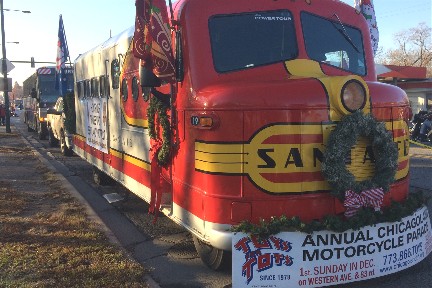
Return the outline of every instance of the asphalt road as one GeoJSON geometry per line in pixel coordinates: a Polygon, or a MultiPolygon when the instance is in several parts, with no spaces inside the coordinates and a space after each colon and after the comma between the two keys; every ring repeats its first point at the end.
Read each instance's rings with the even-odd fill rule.
{"type": "MultiPolygon", "coordinates": [[[[72,190],[77,191],[109,229],[108,233],[112,233],[112,239],[119,242],[132,256],[150,271],[154,287],[186,287],[190,288],[199,287],[231,287],[231,272],[229,268],[221,272],[216,272],[209,269],[203,264],[195,251],[191,237],[189,233],[164,216],[160,216],[154,225],[153,216],[147,214],[148,207],[146,203],[128,192],[125,188],[119,185],[109,186],[98,186],[93,184],[92,167],[78,156],[66,157],[62,156],[59,148],[49,147],[47,140],[38,140],[36,133],[27,131],[27,127],[19,117],[12,117],[11,122],[15,127],[41,155],[46,163],[55,167],[67,180],[72,190]],[[115,204],[110,204],[101,196],[116,192],[126,199],[115,204]]],[[[338,287],[378,287],[383,288],[408,287],[413,286],[421,288],[432,287],[432,255],[429,255],[425,260],[411,268],[394,274],[366,281],[334,286],[338,287]]],[[[411,145],[410,150],[411,191],[423,190],[432,197],[432,149],[411,145]]],[[[428,210],[432,211],[432,201],[430,201],[428,210]]]]}

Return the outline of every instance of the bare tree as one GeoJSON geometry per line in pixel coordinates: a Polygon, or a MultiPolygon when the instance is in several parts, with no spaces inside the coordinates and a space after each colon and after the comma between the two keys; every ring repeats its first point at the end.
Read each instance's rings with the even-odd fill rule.
{"type": "Polygon", "coordinates": [[[23,87],[18,84],[18,82],[15,82],[13,87],[12,89],[12,93],[9,94],[12,94],[13,99],[22,99],[23,95],[23,87]]]}
{"type": "Polygon", "coordinates": [[[381,46],[379,46],[375,54],[374,59],[375,57],[375,62],[378,63],[383,64],[387,64],[386,57],[386,52],[385,52],[383,47],[381,46]]]}
{"type": "Polygon", "coordinates": [[[396,33],[394,36],[397,47],[389,50],[383,55],[379,59],[383,64],[387,64],[404,66],[427,67],[427,77],[432,77],[432,52],[431,29],[424,21],[416,27],[396,33]]]}

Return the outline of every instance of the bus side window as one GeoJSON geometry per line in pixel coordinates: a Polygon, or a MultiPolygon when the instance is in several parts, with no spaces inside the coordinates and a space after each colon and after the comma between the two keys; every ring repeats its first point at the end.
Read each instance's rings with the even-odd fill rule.
{"type": "Polygon", "coordinates": [[[100,76],[99,81],[99,92],[100,92],[99,96],[102,97],[106,96],[107,92],[106,94],[106,88],[105,84],[106,86],[105,76],[100,76]]]}
{"type": "Polygon", "coordinates": [[[109,97],[110,93],[110,89],[109,84],[110,86],[109,80],[109,76],[108,76],[102,75],[104,76],[100,76],[99,80],[99,84],[100,90],[99,88],[100,96],[101,97],[109,97]]]}
{"type": "Polygon", "coordinates": [[[99,85],[98,78],[92,78],[91,81],[91,96],[93,97],[97,97],[101,96],[99,94],[99,85]]]}
{"type": "Polygon", "coordinates": [[[84,85],[84,98],[90,98],[91,96],[91,85],[89,80],[85,80],[84,85]]]}
{"type": "Polygon", "coordinates": [[[114,59],[111,63],[111,67],[112,87],[113,89],[117,89],[119,88],[120,72],[120,65],[118,60],[116,59],[114,59]]]}
{"type": "Polygon", "coordinates": [[[77,94],[78,98],[83,98],[84,96],[83,89],[84,91],[83,86],[83,82],[77,82],[77,94]]]}
{"type": "Polygon", "coordinates": [[[135,102],[137,102],[138,101],[139,93],[138,81],[136,77],[133,77],[132,82],[132,97],[135,102]]]}
{"type": "Polygon", "coordinates": [[[87,96],[87,89],[88,89],[85,81],[82,82],[83,88],[83,98],[84,100],[87,96]]]}
{"type": "Polygon", "coordinates": [[[122,99],[125,103],[127,101],[128,97],[128,85],[127,80],[125,77],[122,82],[121,93],[122,99]]]}

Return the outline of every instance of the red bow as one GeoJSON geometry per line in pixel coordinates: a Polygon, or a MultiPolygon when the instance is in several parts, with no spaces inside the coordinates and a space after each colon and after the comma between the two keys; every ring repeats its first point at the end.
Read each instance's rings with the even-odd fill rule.
{"type": "Polygon", "coordinates": [[[345,191],[345,197],[344,206],[346,207],[345,216],[350,217],[354,216],[361,207],[373,207],[376,211],[380,211],[383,202],[384,192],[382,188],[378,188],[372,189],[362,191],[361,193],[357,193],[351,190],[345,191]]]}
{"type": "Polygon", "coordinates": [[[158,213],[160,208],[162,196],[162,174],[161,176],[162,171],[161,167],[158,163],[158,153],[163,143],[159,140],[151,140],[150,158],[151,160],[151,197],[149,205],[149,213],[155,215],[154,222],[157,220],[158,213]]]}

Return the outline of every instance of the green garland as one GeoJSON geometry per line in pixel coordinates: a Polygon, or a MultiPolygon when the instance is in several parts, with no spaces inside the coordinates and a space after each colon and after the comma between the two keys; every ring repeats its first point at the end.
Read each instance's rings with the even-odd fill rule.
{"type": "Polygon", "coordinates": [[[75,93],[71,92],[63,96],[64,114],[65,112],[64,126],[67,133],[72,134],[76,133],[76,116],[74,98],[74,94],[75,93]]]}
{"type": "Polygon", "coordinates": [[[164,166],[168,164],[170,160],[171,144],[171,135],[170,124],[167,113],[168,106],[162,101],[153,95],[150,100],[148,109],[147,110],[148,123],[149,133],[150,138],[154,140],[158,140],[158,134],[156,130],[155,123],[155,116],[157,112],[157,114],[160,125],[162,128],[162,146],[158,153],[158,163],[160,166],[164,166]]]}
{"type": "Polygon", "coordinates": [[[386,193],[389,189],[389,187],[394,181],[398,165],[398,152],[396,144],[393,141],[391,133],[385,128],[385,124],[376,120],[371,114],[363,114],[360,110],[348,115],[344,116],[330,135],[324,155],[324,159],[321,168],[324,176],[332,188],[331,194],[343,201],[345,196],[345,191],[350,190],[360,193],[362,191],[375,188],[382,188],[386,193]],[[356,182],[354,175],[346,168],[345,160],[348,155],[360,136],[368,137],[371,141],[375,159],[375,173],[373,177],[364,181],[356,182]]]}
{"type": "Polygon", "coordinates": [[[282,231],[295,231],[304,232],[310,234],[317,231],[328,230],[338,232],[343,232],[350,229],[357,230],[363,227],[386,222],[396,222],[407,216],[411,215],[418,209],[427,203],[430,199],[423,194],[423,192],[419,192],[410,194],[405,202],[392,202],[390,206],[382,209],[382,212],[378,212],[371,208],[361,208],[356,215],[347,219],[336,215],[325,216],[321,221],[314,220],[309,223],[303,223],[298,216],[290,218],[285,216],[277,217],[273,217],[268,221],[261,219],[258,224],[254,224],[248,221],[244,221],[239,224],[231,228],[231,232],[241,232],[256,235],[260,238],[266,238],[271,235],[274,235],[282,231]]]}

